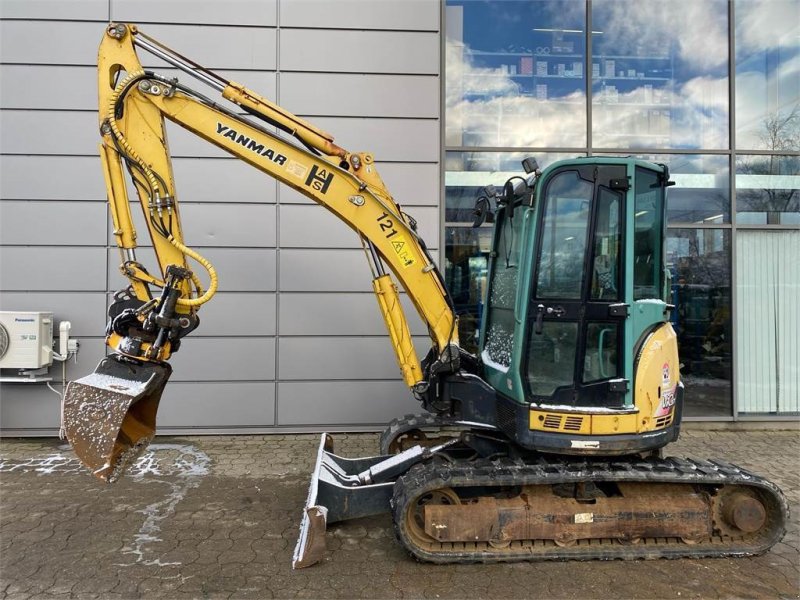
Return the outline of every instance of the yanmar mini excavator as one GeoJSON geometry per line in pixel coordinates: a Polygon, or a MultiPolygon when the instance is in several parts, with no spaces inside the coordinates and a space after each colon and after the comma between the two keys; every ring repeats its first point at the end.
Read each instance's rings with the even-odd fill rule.
{"type": "Polygon", "coordinates": [[[165,130],[165,118],[311,198],[343,220],[360,238],[373,274],[373,287],[403,378],[425,412],[393,421],[381,436],[381,456],[349,459],[333,455],[331,437],[322,434],[294,558],[296,568],[311,565],[323,556],[326,524],[391,511],[398,540],[417,559],[436,562],[735,556],[763,553],[783,537],[788,503],[776,485],[726,462],[661,457],[661,448],[678,438],[684,395],[675,334],[669,322],[669,280],[664,258],[665,192],[670,183],[667,167],[629,158],[590,157],[558,162],[541,171],[533,158],[523,161],[524,174],[510,178],[502,188],[485,187],[476,203],[476,224],[493,217],[494,232],[479,350],[474,356],[459,346],[456,312],[442,277],[410,217],[388,193],[370,153],[353,153],[336,145],[333,138],[252,91],[192,62],[129,24],[110,24],[104,33],[98,57],[100,153],[116,240],[129,286],[116,294],[110,308],[106,340],[111,352],[90,375],[69,384],[64,401],[64,423],[69,441],[84,464],[99,478],[113,482],[153,438],[158,402],[172,370],[167,361],[198,323],[198,309],[215,295],[217,275],[210,263],[184,243],[165,130]],[[154,276],[139,262],[124,169],[135,187],[161,270],[154,276]],[[217,90],[231,105],[227,108],[178,81],[143,68],[136,49],[144,50],[217,90]],[[394,280],[405,290],[430,333],[432,348],[421,361],[415,350],[394,280]],[[187,261],[201,264],[210,281],[206,289],[187,261]]]}

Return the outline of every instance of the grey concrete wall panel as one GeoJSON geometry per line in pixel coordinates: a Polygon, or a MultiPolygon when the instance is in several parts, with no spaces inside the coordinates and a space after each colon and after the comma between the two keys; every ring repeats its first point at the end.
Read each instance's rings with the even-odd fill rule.
{"type": "Polygon", "coordinates": [[[104,291],[106,276],[106,247],[88,248],[62,247],[57,249],[44,247],[0,247],[0,288],[4,291],[104,291]]]}
{"type": "Polygon", "coordinates": [[[280,73],[281,104],[293,112],[314,116],[336,115],[341,116],[372,117],[437,118],[439,109],[439,78],[430,76],[419,76],[304,73],[280,73]],[[323,90],[338,90],[335,94],[319,93],[323,90]]]}
{"type": "Polygon", "coordinates": [[[97,146],[99,139],[96,113],[86,112],[6,110],[0,112],[0,146],[2,154],[49,155],[69,155],[98,156],[97,146]]]}
{"type": "MultiPolygon", "coordinates": [[[[378,168],[390,193],[403,207],[414,206],[438,206],[439,198],[439,180],[438,165],[433,163],[379,163],[378,168]]],[[[279,186],[280,203],[285,204],[315,204],[314,202],[298,192],[286,186],[279,186]]]]}
{"type": "MultiPolygon", "coordinates": [[[[97,91],[97,69],[91,66],[5,65],[0,67],[0,75],[3,85],[0,89],[0,108],[25,109],[83,110],[96,111],[98,106],[97,91]]],[[[274,98],[276,94],[276,74],[270,71],[250,71],[220,70],[219,74],[227,79],[244,84],[269,98],[274,98]]],[[[159,68],[158,73],[170,78],[178,77],[180,81],[186,85],[214,98],[219,97],[219,93],[186,74],[176,69],[159,68]]]]}
{"type": "Polygon", "coordinates": [[[263,382],[187,383],[177,382],[166,387],[159,407],[158,418],[158,430],[169,427],[230,427],[245,426],[249,427],[270,426],[274,424],[275,402],[275,384],[263,382]]]}
{"type": "MultiPolygon", "coordinates": [[[[33,21],[10,21],[0,21],[0,55],[4,64],[50,64],[91,66],[96,64],[98,46],[107,25],[101,22],[33,21]]],[[[47,18],[47,12],[37,9],[37,18],[47,18]]],[[[32,7],[36,4],[28,0],[27,4],[32,7]]]]}
{"type": "Polygon", "coordinates": [[[43,384],[12,384],[2,383],[0,387],[0,393],[2,397],[0,404],[0,426],[3,432],[16,430],[35,429],[49,429],[56,432],[60,425],[60,401],[58,396],[51,391],[43,384]]]}
{"type": "MultiPolygon", "coordinates": [[[[388,336],[381,337],[281,337],[278,345],[280,358],[279,377],[282,381],[291,380],[309,380],[316,381],[339,380],[388,380],[401,379],[401,374],[388,336]]],[[[415,339],[414,343],[418,350],[428,351],[427,339],[415,339]]]]}
{"type": "MultiPolygon", "coordinates": [[[[356,233],[333,213],[319,206],[311,205],[292,204],[280,207],[280,238],[282,248],[345,248],[360,249],[362,246],[356,233]]],[[[438,247],[439,227],[439,208],[429,207],[416,207],[407,211],[418,222],[418,231],[429,247],[438,247]]]]}
{"type": "MultiPolygon", "coordinates": [[[[140,27],[143,32],[161,41],[179,53],[209,69],[276,70],[276,32],[275,28],[194,25],[154,24],[140,27]]],[[[1,21],[0,26],[0,52],[6,64],[84,65],[91,66],[96,65],[97,49],[105,30],[105,23],[75,22],[58,22],[56,27],[51,21],[1,21]],[[31,40],[47,40],[46,44],[34,44],[31,40]]],[[[167,63],[143,53],[139,56],[145,66],[165,67],[167,63]]]]}
{"type": "Polygon", "coordinates": [[[363,250],[294,249],[283,249],[279,256],[279,287],[281,291],[332,292],[332,291],[353,292],[371,291],[371,273],[363,250]]]}
{"type": "MultiPolygon", "coordinates": [[[[389,336],[375,297],[373,293],[291,293],[283,292],[279,308],[279,329],[282,336],[308,335],[325,336],[389,336]]],[[[400,299],[413,336],[426,336],[426,328],[407,296],[403,294],[400,299]]],[[[385,337],[384,343],[389,345],[389,338],[385,337]]],[[[421,345],[417,350],[424,352],[421,345]]]]}
{"type": "Polygon", "coordinates": [[[6,245],[20,244],[25,245],[67,245],[71,244],[90,245],[106,245],[106,212],[101,204],[93,202],[46,202],[1,200],[0,205],[0,243],[6,245]],[[76,231],[75,223],[80,227],[76,231]]]}
{"type": "Polygon", "coordinates": [[[73,110],[97,110],[97,79],[96,70],[90,67],[62,66],[2,65],[0,69],[0,79],[4,83],[0,89],[0,109],[50,109],[73,110]]]}
{"type": "Polygon", "coordinates": [[[219,292],[212,301],[202,307],[199,313],[201,321],[200,328],[195,332],[199,335],[212,337],[251,336],[275,336],[277,316],[276,309],[276,295],[268,293],[239,293],[219,292]]]}
{"type": "Polygon", "coordinates": [[[439,124],[437,120],[347,118],[318,117],[313,119],[316,125],[335,136],[337,144],[351,151],[370,151],[378,161],[405,162],[438,162],[440,149],[439,142],[439,124]]]}
{"type": "Polygon", "coordinates": [[[276,0],[226,0],[222,3],[218,0],[193,0],[188,7],[186,0],[110,0],[111,20],[138,23],[182,23],[186,22],[198,24],[260,26],[276,26],[276,0]]]}
{"type": "Polygon", "coordinates": [[[277,181],[242,161],[227,158],[209,159],[180,158],[173,161],[175,182],[180,202],[213,202],[222,203],[235,202],[244,203],[275,204],[277,197],[277,181]]]}
{"type": "Polygon", "coordinates": [[[34,311],[53,312],[55,324],[61,321],[70,321],[72,328],[72,335],[77,337],[92,336],[104,336],[105,314],[107,303],[106,294],[102,292],[86,293],[77,292],[71,293],[37,292],[11,292],[1,291],[0,296],[0,311],[34,311]]]}
{"type": "MultiPolygon", "coordinates": [[[[160,41],[180,54],[209,69],[237,69],[276,70],[276,32],[275,28],[169,24],[147,24],[139,27],[144,33],[160,41]]],[[[146,53],[141,53],[140,58],[145,66],[163,67],[168,64],[154,57],[145,59],[146,53]]],[[[194,12],[192,4],[187,11],[194,12]]]]}
{"type": "MultiPolygon", "coordinates": [[[[52,156],[7,155],[0,160],[0,198],[7,200],[82,200],[100,202],[106,202],[106,194],[99,157],[88,156],[84,157],[52,156]]],[[[101,207],[95,206],[96,210],[104,211],[101,207]]]]}
{"type": "Polygon", "coordinates": [[[0,18],[7,19],[39,19],[43,18],[52,19],[77,20],[96,20],[105,22],[109,16],[109,0],[1,0],[0,5],[0,18]]]}
{"type": "MultiPolygon", "coordinates": [[[[187,245],[194,247],[240,247],[259,248],[276,246],[276,206],[269,204],[221,204],[184,202],[180,206],[182,228],[187,245]]],[[[148,235],[142,211],[138,206],[132,206],[133,224],[137,232],[137,242],[143,246],[152,245],[148,235]]]]}
{"type": "Polygon", "coordinates": [[[286,426],[319,425],[339,425],[356,424],[381,426],[395,417],[414,412],[419,412],[420,406],[403,382],[399,381],[284,382],[278,383],[278,424],[286,426]]]}
{"type": "Polygon", "coordinates": [[[320,71],[362,73],[408,74],[439,74],[439,37],[437,33],[374,31],[359,31],[292,29],[282,29],[280,39],[280,51],[281,71],[320,71]]]}
{"type": "Polygon", "coordinates": [[[173,367],[172,381],[270,381],[275,379],[275,338],[270,337],[234,338],[195,338],[190,336],[184,339],[179,351],[169,360],[173,367]]]}
{"type": "MultiPolygon", "coordinates": [[[[213,264],[218,274],[220,292],[272,292],[276,290],[277,253],[275,249],[251,248],[208,248],[191,246],[213,264]]],[[[120,272],[121,257],[117,249],[113,248],[109,250],[108,270],[109,284],[112,290],[128,286],[128,281],[120,272]]],[[[136,251],[136,257],[152,274],[159,271],[152,247],[138,247],[136,251]]],[[[203,267],[190,259],[189,267],[196,272],[204,284],[208,284],[208,277],[203,267]]]]}
{"type": "MultiPolygon", "coordinates": [[[[42,428],[58,429],[60,424],[60,398],[43,383],[8,384],[3,382],[0,386],[0,427],[4,430],[42,428]]],[[[105,355],[104,339],[78,339],[80,347],[76,364],[72,359],[66,363],[68,381],[85,375],[91,372],[105,355]]],[[[61,363],[55,361],[47,374],[54,379],[51,384],[60,392],[61,386],[61,363]]]]}
{"type": "Polygon", "coordinates": [[[181,217],[186,240],[193,245],[206,247],[217,246],[262,247],[276,247],[276,205],[258,205],[252,204],[220,205],[207,203],[205,204],[182,204],[181,209],[181,217]]]}
{"type": "Polygon", "coordinates": [[[378,2],[366,2],[362,0],[337,0],[333,3],[329,0],[280,0],[280,25],[284,27],[307,27],[353,29],[386,29],[432,31],[438,31],[440,18],[440,5],[438,0],[393,0],[378,2]]]}

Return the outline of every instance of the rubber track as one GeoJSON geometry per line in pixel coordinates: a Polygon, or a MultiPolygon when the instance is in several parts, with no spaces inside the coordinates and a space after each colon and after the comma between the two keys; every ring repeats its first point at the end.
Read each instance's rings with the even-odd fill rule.
{"type": "Polygon", "coordinates": [[[395,484],[392,506],[395,531],[399,541],[419,560],[442,563],[500,562],[526,560],[555,560],[632,559],[738,556],[762,554],[783,538],[788,517],[788,504],[780,489],[769,481],[727,462],[672,458],[591,460],[572,461],[541,457],[532,464],[510,459],[455,463],[428,463],[415,466],[395,484]],[[434,552],[414,545],[405,531],[405,512],[410,503],[423,494],[436,489],[481,486],[491,487],[571,483],[589,481],[641,482],[720,486],[733,485],[757,488],[764,502],[768,517],[763,531],[748,538],[727,538],[717,535],[696,544],[686,544],[675,538],[646,538],[635,544],[624,544],[615,539],[579,540],[574,546],[560,547],[550,540],[516,541],[506,548],[496,550],[486,543],[441,544],[442,548],[434,552]]]}
{"type": "Polygon", "coordinates": [[[456,423],[456,419],[444,417],[440,417],[430,413],[424,413],[420,414],[409,414],[392,420],[383,431],[380,437],[380,454],[389,454],[389,446],[399,437],[410,431],[426,428],[439,428],[451,426],[456,423]]]}

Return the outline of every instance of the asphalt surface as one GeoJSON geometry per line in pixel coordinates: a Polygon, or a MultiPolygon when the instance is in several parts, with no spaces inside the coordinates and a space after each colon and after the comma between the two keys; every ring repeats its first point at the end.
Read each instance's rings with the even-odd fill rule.
{"type": "MultiPolygon", "coordinates": [[[[800,433],[796,431],[687,431],[667,450],[669,455],[697,458],[723,458],[760,474],[780,485],[790,502],[792,515],[785,538],[765,555],[750,558],[641,561],[565,562],[438,566],[414,562],[395,541],[388,514],[329,527],[328,550],[323,564],[293,572],[290,564],[318,439],[311,435],[159,438],[129,476],[113,485],[102,484],[82,469],[70,450],[60,440],[3,440],[0,450],[0,599],[64,598],[530,598],[800,598],[800,433]]],[[[336,453],[347,456],[368,455],[378,452],[375,434],[336,435],[336,453]]]]}

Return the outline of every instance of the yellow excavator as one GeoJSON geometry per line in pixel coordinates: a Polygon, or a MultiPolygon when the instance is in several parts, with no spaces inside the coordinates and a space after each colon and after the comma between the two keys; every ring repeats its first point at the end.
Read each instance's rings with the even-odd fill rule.
{"type": "Polygon", "coordinates": [[[339,217],[360,239],[373,275],[373,288],[404,380],[424,411],[392,421],[381,436],[381,456],[352,459],[334,455],[330,436],[322,434],[294,556],[294,567],[310,566],[323,556],[328,523],[391,511],[398,540],[417,559],[435,562],[730,556],[762,554],[783,537],[788,503],[775,484],[723,461],[663,458],[661,449],[679,436],[683,402],[676,337],[669,321],[669,279],[664,257],[665,195],[670,183],[668,167],[630,158],[589,157],[558,162],[541,171],[533,157],[522,162],[523,171],[499,188],[483,187],[476,202],[475,225],[493,219],[494,231],[478,353],[460,348],[455,306],[413,220],[388,193],[370,153],[345,151],[329,135],[250,90],[192,62],[130,24],[111,23],[103,35],[98,57],[100,154],[116,240],[129,286],[116,294],[109,310],[107,343],[111,351],[92,374],[69,384],[64,398],[64,427],[77,456],[99,479],[115,481],[154,437],[159,399],[172,371],[167,361],[198,323],[198,310],[215,295],[218,277],[212,265],[184,242],[165,129],[165,118],[309,197],[339,217]],[[153,275],[135,257],[137,242],[126,185],[125,169],[137,194],[160,269],[153,275]],[[174,79],[142,68],[136,50],[146,51],[219,92],[229,108],[174,79]],[[429,331],[432,347],[422,360],[415,351],[396,285],[403,287],[429,331]],[[207,271],[207,286],[189,264],[207,271]]]}

